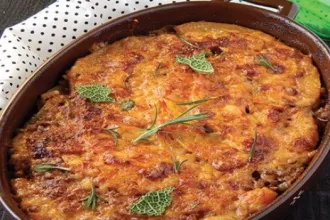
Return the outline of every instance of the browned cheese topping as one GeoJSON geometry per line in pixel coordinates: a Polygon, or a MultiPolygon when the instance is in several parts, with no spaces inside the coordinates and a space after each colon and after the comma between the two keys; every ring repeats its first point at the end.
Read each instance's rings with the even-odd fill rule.
{"type": "Polygon", "coordinates": [[[12,142],[10,162],[14,170],[11,184],[15,197],[21,207],[31,219],[188,219],[244,219],[262,210],[295,181],[315,154],[318,140],[318,128],[313,118],[312,109],[319,105],[320,95],[320,84],[319,73],[309,57],[264,33],[234,25],[206,22],[195,22],[175,26],[174,31],[157,31],[147,36],[128,37],[112,44],[103,44],[86,57],[78,59],[66,75],[70,90],[68,94],[53,89],[42,96],[44,104],[40,110],[18,133],[12,142]],[[130,208],[142,195],[172,186],[171,201],[159,217],[134,212],[130,208]],[[111,90],[106,98],[112,98],[114,102],[94,102],[78,93],[78,88],[89,85],[100,85],[111,90]],[[196,101],[206,99],[184,115],[189,117],[204,113],[200,120],[169,124],[161,127],[145,138],[136,139],[149,130],[156,118],[153,128],[176,118],[195,105],[181,104],[196,101]],[[178,62],[178,57],[189,58],[203,54],[213,69],[210,73],[194,70],[191,66],[178,62]],[[69,171],[58,169],[35,170],[42,163],[69,169],[69,171]],[[94,187],[94,208],[86,203],[91,192],[94,187]]]}

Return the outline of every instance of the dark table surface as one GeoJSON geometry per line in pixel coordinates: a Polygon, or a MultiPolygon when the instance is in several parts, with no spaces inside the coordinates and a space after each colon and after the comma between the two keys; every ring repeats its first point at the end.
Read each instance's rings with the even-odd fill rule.
{"type": "MultiPolygon", "coordinates": [[[[310,189],[303,193],[302,197],[296,203],[292,210],[288,215],[286,219],[303,220],[308,220],[313,219],[318,220],[322,219],[326,220],[330,220],[330,157],[328,157],[327,161],[324,165],[319,176],[315,182],[315,184],[310,187],[310,189]]],[[[0,0],[0,36],[5,28],[20,22],[25,19],[39,11],[48,5],[56,1],[54,0],[0,0]]],[[[7,218],[2,213],[2,209],[0,205],[0,220],[4,220],[7,218]]]]}

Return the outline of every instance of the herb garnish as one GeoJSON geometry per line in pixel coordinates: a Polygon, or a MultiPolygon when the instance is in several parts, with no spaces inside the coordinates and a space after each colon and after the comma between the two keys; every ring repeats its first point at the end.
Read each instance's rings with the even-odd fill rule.
{"type": "Polygon", "coordinates": [[[256,60],[257,64],[261,66],[264,66],[274,71],[275,73],[276,71],[276,70],[272,63],[268,60],[262,55],[258,55],[260,56],[257,56],[255,60],[256,60]]]}
{"type": "Polygon", "coordinates": [[[135,105],[135,102],[134,101],[129,99],[130,100],[125,100],[121,102],[120,106],[122,111],[128,111],[132,109],[135,105]]]}
{"type": "Polygon", "coordinates": [[[97,84],[93,84],[89,85],[79,86],[77,88],[77,91],[80,97],[85,98],[91,101],[92,102],[114,102],[114,100],[113,98],[108,96],[110,94],[111,90],[111,89],[104,86],[105,85],[97,84]]]}
{"type": "MultiPolygon", "coordinates": [[[[194,108],[198,106],[199,105],[195,105],[187,110],[177,117],[168,121],[155,126],[154,122],[153,125],[149,128],[148,128],[146,132],[142,134],[134,140],[133,139],[133,143],[135,143],[140,140],[145,139],[150,136],[156,133],[161,129],[166,126],[176,124],[183,124],[186,122],[197,120],[203,120],[208,117],[211,116],[207,113],[201,113],[192,115],[184,116],[186,114],[194,108]]],[[[156,113],[157,115],[157,110],[156,113]]]]}
{"type": "Polygon", "coordinates": [[[106,200],[96,194],[95,188],[93,184],[92,183],[90,192],[88,196],[80,200],[81,201],[85,201],[85,202],[83,206],[84,209],[86,209],[90,207],[92,209],[90,210],[95,210],[97,205],[98,200],[101,200],[106,202],[106,200]]]}
{"type": "Polygon", "coordinates": [[[162,215],[165,211],[165,208],[169,206],[171,203],[172,199],[170,194],[174,189],[175,188],[171,186],[157,191],[151,192],[149,192],[144,195],[137,201],[128,207],[129,211],[138,214],[144,214],[150,216],[158,216],[162,215]]]}
{"type": "Polygon", "coordinates": [[[115,130],[119,128],[118,126],[117,126],[113,128],[109,128],[103,129],[106,131],[110,133],[113,137],[115,141],[114,142],[115,146],[117,145],[118,141],[118,139],[119,133],[115,131],[115,130]]]}
{"type": "Polygon", "coordinates": [[[188,160],[186,160],[180,161],[176,160],[172,157],[171,157],[173,164],[173,169],[175,173],[179,173],[181,165],[185,162],[188,160]]]}
{"type": "Polygon", "coordinates": [[[154,104],[155,109],[155,113],[153,121],[150,127],[148,128],[147,129],[147,130],[151,130],[155,125],[157,120],[158,114],[158,110],[156,104],[154,104]]]}
{"type": "Polygon", "coordinates": [[[254,138],[252,146],[249,152],[249,162],[251,162],[253,156],[253,152],[254,153],[257,142],[257,133],[255,130],[254,134],[254,138]]]}
{"type": "Polygon", "coordinates": [[[175,34],[178,39],[187,45],[193,47],[197,49],[200,49],[198,46],[193,44],[186,40],[182,37],[177,34],[175,34]]]}
{"type": "Polygon", "coordinates": [[[175,103],[178,105],[189,105],[198,104],[209,101],[209,100],[213,100],[219,97],[212,97],[210,98],[206,98],[193,101],[187,102],[175,103]]]}
{"type": "Polygon", "coordinates": [[[39,173],[44,172],[46,172],[54,170],[58,169],[56,170],[70,171],[70,169],[68,168],[63,167],[51,164],[38,164],[40,165],[36,165],[33,169],[34,171],[39,173]]]}
{"type": "Polygon", "coordinates": [[[195,124],[183,123],[184,125],[194,128],[199,129],[205,132],[206,130],[206,128],[202,126],[196,125],[195,124]]]}
{"type": "Polygon", "coordinates": [[[189,65],[193,70],[199,73],[204,74],[210,74],[214,72],[214,70],[212,64],[206,60],[205,56],[205,52],[201,52],[199,55],[195,55],[190,57],[184,57],[176,56],[176,61],[177,63],[189,65]]]}

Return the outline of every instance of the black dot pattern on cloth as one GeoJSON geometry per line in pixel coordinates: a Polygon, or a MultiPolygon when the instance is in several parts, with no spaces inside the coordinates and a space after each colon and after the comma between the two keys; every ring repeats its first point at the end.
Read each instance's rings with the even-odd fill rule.
{"type": "Polygon", "coordinates": [[[20,86],[34,71],[39,66],[44,62],[55,52],[73,40],[97,26],[111,19],[121,16],[130,12],[160,5],[178,2],[189,1],[189,0],[174,1],[166,0],[59,0],[54,3],[35,15],[20,23],[5,30],[0,40],[0,114],[14,93],[20,86]]]}

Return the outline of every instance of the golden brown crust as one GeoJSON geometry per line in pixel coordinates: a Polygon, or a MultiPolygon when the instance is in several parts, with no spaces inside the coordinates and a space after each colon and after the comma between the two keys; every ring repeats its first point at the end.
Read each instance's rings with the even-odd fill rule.
{"type": "Polygon", "coordinates": [[[276,198],[282,183],[289,185],[298,177],[309,162],[318,142],[317,126],[312,116],[312,108],[318,105],[320,94],[319,73],[312,63],[310,58],[261,32],[233,25],[204,22],[196,22],[175,26],[176,33],[202,49],[197,49],[186,45],[173,34],[167,33],[147,36],[129,37],[109,45],[105,44],[89,55],[78,60],[67,74],[71,92],[68,96],[53,91],[43,96],[46,102],[40,111],[19,133],[13,140],[11,159],[14,169],[14,177],[10,182],[22,209],[33,219],[126,219],[130,217],[145,218],[129,212],[127,207],[147,192],[173,186],[172,203],[161,218],[166,219],[243,219],[260,210],[276,198]],[[155,104],[159,111],[157,123],[166,122],[188,109],[175,103],[200,99],[208,97],[218,97],[197,106],[192,113],[207,112],[212,116],[205,120],[193,123],[204,127],[206,131],[183,125],[165,126],[164,131],[178,133],[180,138],[170,133],[160,132],[150,137],[149,141],[131,142],[153,122],[155,104]],[[116,99],[116,103],[92,103],[77,96],[76,86],[99,83],[113,89],[111,96],[116,99]],[[215,70],[211,75],[198,74],[189,67],[175,62],[175,55],[189,56],[198,53],[205,50],[215,70]],[[109,202],[100,201],[95,211],[83,209],[81,199],[88,195],[92,183],[96,186],[96,192],[109,202]],[[40,163],[51,163],[70,168],[72,172],[55,171],[44,173],[34,173],[31,168],[40,163]],[[273,63],[275,70],[258,65],[254,58],[260,54],[273,63]],[[121,111],[119,102],[128,99],[135,100],[135,107],[129,111],[121,111]],[[117,147],[112,135],[104,131],[106,127],[118,126],[119,137],[117,147]],[[173,171],[171,156],[181,161],[186,160],[178,174],[173,171]],[[254,130],[259,133],[253,157],[248,159],[253,142],[254,130]]]}

